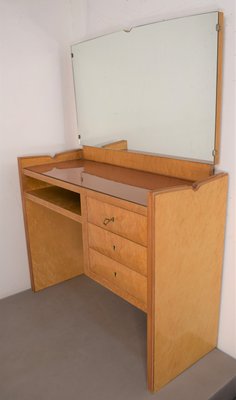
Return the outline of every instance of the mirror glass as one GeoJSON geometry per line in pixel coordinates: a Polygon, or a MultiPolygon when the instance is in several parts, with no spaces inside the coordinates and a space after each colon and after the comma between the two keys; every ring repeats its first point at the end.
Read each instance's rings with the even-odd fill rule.
{"type": "Polygon", "coordinates": [[[77,109],[78,132],[81,136],[81,143],[92,145],[122,139],[128,140],[128,149],[188,159],[204,161],[210,163],[214,161],[217,82],[218,12],[204,14],[170,20],[132,28],[129,32],[121,31],[72,45],[74,78],[77,109]]]}

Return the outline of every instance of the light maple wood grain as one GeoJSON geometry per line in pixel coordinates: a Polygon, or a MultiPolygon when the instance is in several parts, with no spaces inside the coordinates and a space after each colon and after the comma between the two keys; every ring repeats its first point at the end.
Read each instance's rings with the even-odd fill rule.
{"type": "Polygon", "coordinates": [[[87,274],[88,277],[104,287],[112,292],[116,295],[127,301],[129,303],[146,313],[147,313],[147,304],[145,304],[141,301],[127,292],[121,288],[117,286],[116,286],[110,281],[106,279],[100,275],[98,275],[90,270],[87,274]]]}
{"type": "Polygon", "coordinates": [[[30,177],[36,180],[44,182],[45,185],[40,186],[45,187],[48,183],[48,185],[60,187],[74,192],[77,193],[84,193],[84,189],[82,187],[72,183],[68,183],[68,182],[44,175],[41,173],[32,171],[25,169],[23,169],[22,175],[28,177],[30,177]]]}
{"type": "Polygon", "coordinates": [[[43,188],[42,188],[31,191],[25,193],[25,197],[36,203],[40,204],[52,210],[68,217],[76,221],[80,222],[84,221],[81,215],[81,204],[80,195],[76,193],[53,186],[48,186],[43,188]]]}
{"type": "Polygon", "coordinates": [[[88,235],[89,247],[118,262],[125,265],[130,268],[139,273],[147,277],[147,248],[124,238],[120,236],[107,231],[106,230],[89,223],[88,226],[88,235]]]}
{"type": "Polygon", "coordinates": [[[102,146],[102,148],[106,149],[121,150],[127,150],[127,140],[121,140],[119,141],[108,143],[102,146]]]}
{"type": "Polygon", "coordinates": [[[90,263],[89,269],[96,275],[101,277],[110,283],[110,290],[113,290],[113,287],[119,287],[123,292],[123,297],[129,302],[129,297],[124,295],[127,293],[135,298],[144,305],[144,309],[147,303],[147,279],[142,275],[111,259],[103,255],[92,249],[89,249],[89,259],[90,263]]]}
{"type": "MultiPolygon", "coordinates": [[[[31,171],[24,168],[45,163],[61,164],[85,155],[86,149],[84,154],[81,150],[56,156],[56,158],[34,157],[18,158],[26,232],[32,284],[33,290],[39,290],[83,273],[140,309],[147,313],[147,368],[148,386],[151,391],[158,390],[209,351],[216,346],[218,328],[221,278],[227,185],[227,174],[212,175],[212,167],[198,164],[196,171],[191,164],[177,163],[181,160],[162,161],[159,157],[135,154],[128,158],[116,156],[108,150],[103,149],[92,151],[92,155],[100,161],[107,162],[138,169],[147,168],[153,172],[160,169],[165,173],[169,172],[186,179],[195,179],[195,183],[183,182],[182,186],[160,187],[155,191],[149,193],[148,208],[143,206],[44,175],[39,171],[31,171]],[[75,207],[74,199],[80,199],[80,204],[75,207]],[[98,151],[108,151],[109,157],[98,151]],[[112,219],[107,224],[103,224],[107,219],[112,219]],[[187,172],[187,166],[191,171],[187,172]]],[[[117,155],[126,152],[116,150],[117,155]]]]}
{"type": "Polygon", "coordinates": [[[121,199],[102,193],[97,192],[89,189],[86,189],[86,193],[87,197],[94,199],[107,204],[110,204],[119,208],[121,208],[125,210],[131,211],[138,214],[145,216],[147,216],[147,207],[121,199]]]}
{"type": "Polygon", "coordinates": [[[146,217],[136,213],[96,200],[90,197],[87,197],[87,202],[88,220],[89,222],[109,231],[131,240],[145,246],[147,245],[147,219],[146,217]],[[111,221],[107,223],[108,219],[111,221]]]}
{"type": "Polygon", "coordinates": [[[127,151],[118,151],[111,149],[106,149],[87,146],[83,146],[83,155],[84,159],[105,163],[154,173],[189,180],[197,180],[206,178],[213,174],[213,165],[196,162],[153,155],[146,153],[127,151]]]}
{"type": "Polygon", "coordinates": [[[155,242],[154,238],[155,228],[155,223],[153,222],[155,217],[155,193],[150,192],[148,198],[148,212],[147,217],[148,229],[147,264],[147,386],[150,392],[154,392],[154,362],[155,358],[154,349],[154,331],[156,315],[155,308],[155,304],[153,300],[155,292],[155,284],[154,286],[155,278],[155,242]]]}
{"type": "Polygon", "coordinates": [[[37,291],[71,278],[83,273],[83,259],[82,236],[82,225],[62,215],[29,200],[26,200],[26,213],[28,224],[28,230],[30,239],[29,244],[32,262],[34,282],[34,289],[37,291]]]}
{"type": "Polygon", "coordinates": [[[26,176],[23,172],[22,176],[22,180],[24,191],[28,191],[35,190],[43,188],[50,187],[51,185],[41,180],[36,179],[26,176]]]}
{"type": "Polygon", "coordinates": [[[26,201],[25,192],[29,190],[37,189],[45,187],[50,186],[49,184],[53,184],[53,182],[47,182],[42,179],[42,175],[38,174],[38,176],[26,176],[24,168],[32,166],[64,161],[69,160],[80,158],[82,157],[82,150],[72,150],[74,151],[69,151],[58,154],[53,157],[49,156],[32,156],[18,157],[18,168],[20,184],[22,202],[24,221],[26,240],[30,274],[32,290],[35,290],[35,283],[34,276],[33,263],[31,254],[30,243],[31,238],[30,238],[28,226],[28,219],[26,213],[26,201]]]}
{"type": "Polygon", "coordinates": [[[29,167],[38,165],[49,164],[67,161],[69,160],[73,160],[82,158],[83,154],[83,153],[82,149],[77,149],[75,150],[67,151],[55,154],[54,156],[47,155],[29,156],[18,157],[18,162],[21,169],[29,167]]]}
{"type": "Polygon", "coordinates": [[[178,190],[172,190],[152,195],[152,217],[153,233],[149,250],[152,257],[148,272],[152,289],[148,299],[149,327],[148,337],[149,353],[149,386],[151,390],[158,390],[216,346],[218,329],[221,280],[224,240],[227,187],[228,178],[226,174],[220,174],[191,188],[186,187],[178,190]]]}
{"type": "Polygon", "coordinates": [[[83,220],[82,231],[83,244],[84,262],[84,274],[87,275],[88,275],[89,269],[89,255],[88,236],[88,225],[87,218],[88,220],[87,207],[87,198],[86,191],[85,191],[80,195],[81,199],[81,211],[83,220]]]}

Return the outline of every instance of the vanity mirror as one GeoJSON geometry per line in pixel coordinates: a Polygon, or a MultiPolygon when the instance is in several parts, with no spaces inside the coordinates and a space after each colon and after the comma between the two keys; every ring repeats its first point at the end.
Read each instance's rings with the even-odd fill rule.
{"type": "Polygon", "coordinates": [[[72,56],[77,110],[78,130],[82,144],[92,145],[119,139],[126,139],[131,150],[149,152],[172,157],[195,160],[207,163],[217,162],[218,153],[219,119],[220,95],[218,61],[221,56],[221,36],[219,32],[221,14],[216,11],[204,14],[184,17],[136,27],[128,31],[117,32],[72,45],[72,56]]]}

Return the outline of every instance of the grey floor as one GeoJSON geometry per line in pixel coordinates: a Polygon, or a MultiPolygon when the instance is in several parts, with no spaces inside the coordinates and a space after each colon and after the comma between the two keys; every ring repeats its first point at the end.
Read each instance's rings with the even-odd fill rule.
{"type": "Polygon", "coordinates": [[[217,350],[213,351],[173,381],[158,393],[151,395],[146,389],[146,315],[99,285],[85,277],[80,277],[35,294],[28,290],[0,301],[0,400],[101,400],[142,400],[146,399],[169,400],[206,400],[236,374],[236,360],[217,350]]]}

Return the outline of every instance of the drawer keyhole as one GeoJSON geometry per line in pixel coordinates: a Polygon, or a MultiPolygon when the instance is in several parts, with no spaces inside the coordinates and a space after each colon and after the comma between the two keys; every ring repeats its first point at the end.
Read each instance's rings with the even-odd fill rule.
{"type": "Polygon", "coordinates": [[[113,250],[115,251],[116,250],[116,246],[114,244],[113,246],[113,250]]]}
{"type": "Polygon", "coordinates": [[[117,276],[117,272],[114,272],[114,276],[116,277],[117,276]]]}

